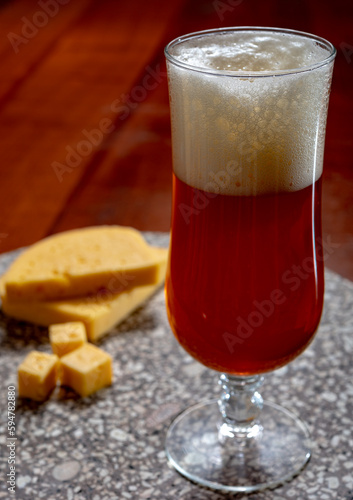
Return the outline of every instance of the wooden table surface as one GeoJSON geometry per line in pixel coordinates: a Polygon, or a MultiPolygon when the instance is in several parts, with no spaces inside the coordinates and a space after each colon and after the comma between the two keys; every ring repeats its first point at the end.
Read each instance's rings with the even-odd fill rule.
{"type": "Polygon", "coordinates": [[[294,1],[278,0],[47,0],[0,1],[0,49],[1,67],[0,90],[0,253],[30,244],[50,234],[76,227],[105,224],[131,225],[141,230],[168,231],[170,222],[171,190],[171,150],[168,97],[163,48],[168,41],[179,35],[198,30],[224,26],[251,25],[286,27],[311,32],[330,40],[338,48],[328,121],[325,157],[323,217],[324,236],[330,250],[326,264],[330,268],[353,281],[353,2],[349,0],[294,1]]]}

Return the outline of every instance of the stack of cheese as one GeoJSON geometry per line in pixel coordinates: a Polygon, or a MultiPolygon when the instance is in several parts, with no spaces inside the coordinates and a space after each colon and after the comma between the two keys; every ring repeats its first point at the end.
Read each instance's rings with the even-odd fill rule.
{"type": "Polygon", "coordinates": [[[82,396],[86,396],[111,383],[112,377],[111,356],[86,341],[94,342],[128,315],[157,290],[165,278],[167,250],[148,245],[139,232],[131,228],[115,226],[101,226],[70,231],[47,238],[27,249],[18,257],[0,281],[0,293],[3,311],[14,318],[48,326],[53,354],[47,354],[35,351],[29,353],[19,368],[19,395],[40,401],[48,396],[59,380],[62,385],[68,385],[82,396]]]}
{"type": "Polygon", "coordinates": [[[14,318],[46,326],[56,323],[79,321],[84,323],[89,341],[95,341],[134,310],[154,292],[164,281],[168,250],[149,246],[136,229],[117,226],[100,226],[69,231],[49,237],[33,245],[21,254],[2,278],[0,284],[0,293],[3,311],[14,318]]]}

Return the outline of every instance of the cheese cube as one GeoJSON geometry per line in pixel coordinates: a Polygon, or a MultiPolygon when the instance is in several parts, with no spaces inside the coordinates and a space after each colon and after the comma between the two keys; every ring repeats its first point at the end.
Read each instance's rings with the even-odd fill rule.
{"type": "Polygon", "coordinates": [[[84,344],[87,340],[85,327],[82,322],[68,322],[66,323],[54,324],[49,326],[49,337],[53,353],[60,357],[76,349],[84,344]]]}
{"type": "Polygon", "coordinates": [[[60,363],[60,373],[61,385],[65,385],[70,387],[83,397],[87,396],[106,386],[111,385],[112,381],[112,360],[111,356],[99,348],[91,344],[87,343],[61,358],[60,363]]]}
{"type": "Polygon", "coordinates": [[[56,385],[59,359],[55,354],[49,354],[36,351],[31,351],[18,368],[18,386],[19,396],[37,401],[44,401],[49,395],[56,385]]]}

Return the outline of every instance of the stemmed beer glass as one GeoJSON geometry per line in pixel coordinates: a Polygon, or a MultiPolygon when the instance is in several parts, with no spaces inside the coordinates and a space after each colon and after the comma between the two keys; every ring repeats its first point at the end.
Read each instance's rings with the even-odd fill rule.
{"type": "Polygon", "coordinates": [[[178,416],[167,433],[166,449],[169,460],[179,472],[193,481],[212,488],[242,492],[249,492],[277,485],[295,476],[310,459],[310,437],[306,426],[295,414],[274,403],[263,400],[258,390],[263,380],[262,374],[287,364],[308,346],[319,324],[323,303],[324,282],[321,231],[321,187],[326,120],[335,49],[328,41],[313,35],[286,29],[245,27],[210,30],[183,36],[170,42],[165,50],[169,82],[173,155],[173,203],[170,252],[166,283],[166,298],[169,321],[177,340],[194,358],[220,374],[221,398],[194,405],[178,416]]]}

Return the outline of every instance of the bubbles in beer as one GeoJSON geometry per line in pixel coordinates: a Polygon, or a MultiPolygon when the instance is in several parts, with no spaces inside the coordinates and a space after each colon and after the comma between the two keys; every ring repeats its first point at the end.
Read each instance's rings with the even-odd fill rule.
{"type": "Polygon", "coordinates": [[[323,159],[322,154],[326,114],[331,71],[331,65],[327,64],[313,71],[286,73],[286,71],[313,64],[328,57],[328,51],[311,40],[299,37],[284,36],[279,33],[243,33],[222,34],[205,37],[200,45],[200,39],[184,43],[174,49],[173,55],[183,62],[196,66],[198,70],[191,70],[169,63],[168,67],[172,96],[171,101],[174,169],[177,176],[191,186],[211,192],[236,195],[251,195],[303,189],[321,176],[323,159]],[[227,71],[222,76],[211,73],[213,69],[227,71]]]}

